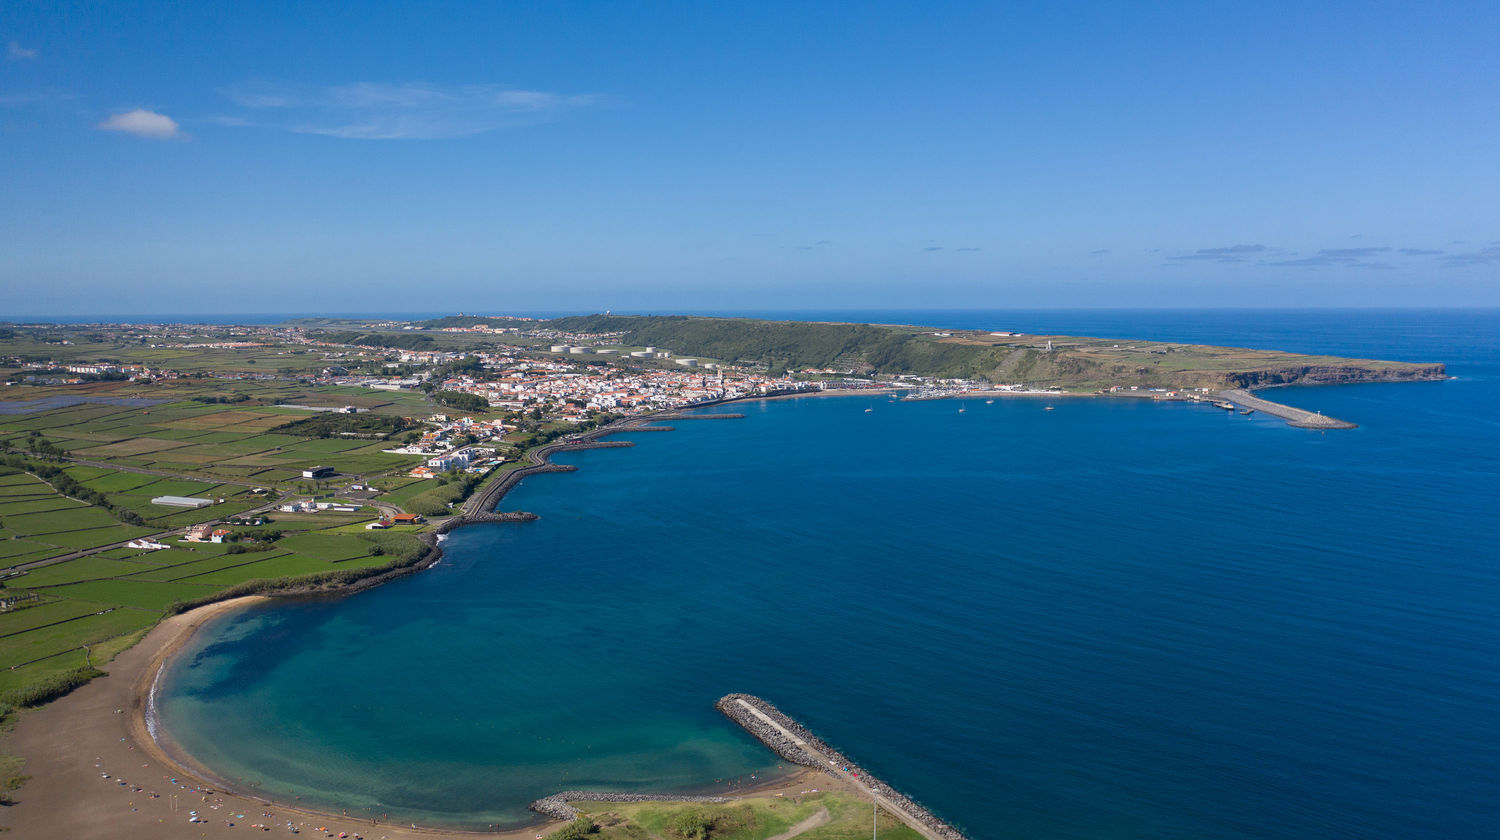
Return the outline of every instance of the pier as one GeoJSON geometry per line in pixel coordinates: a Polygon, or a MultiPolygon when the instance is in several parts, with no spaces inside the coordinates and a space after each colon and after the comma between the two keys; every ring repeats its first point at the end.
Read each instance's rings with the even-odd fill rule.
{"type": "Polygon", "coordinates": [[[876,802],[928,840],[968,840],[964,834],[903,794],[898,792],[830,746],[765,700],[746,694],[730,694],[720,699],[715,705],[724,715],[737,723],[787,762],[820,769],[855,786],[864,788],[876,802]]]}
{"type": "Polygon", "coordinates": [[[1249,408],[1284,419],[1293,427],[1320,430],[1357,428],[1357,424],[1274,402],[1258,397],[1243,389],[1219,391],[1218,395],[1223,399],[1245,408],[1249,408]]]}

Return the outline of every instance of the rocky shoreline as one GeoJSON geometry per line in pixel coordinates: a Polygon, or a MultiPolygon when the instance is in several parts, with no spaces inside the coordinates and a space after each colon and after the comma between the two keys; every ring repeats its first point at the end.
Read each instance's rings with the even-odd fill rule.
{"type": "Polygon", "coordinates": [[[906,822],[925,834],[950,840],[968,840],[962,832],[938,818],[925,808],[876,777],[841,753],[828,745],[811,732],[768,702],[753,695],[734,693],[721,698],[715,705],[720,712],[739,725],[786,761],[809,767],[818,768],[837,777],[848,775],[871,790],[906,822]]]}
{"type": "Polygon", "coordinates": [[[685,802],[724,803],[733,801],[727,797],[662,794],[636,794],[583,791],[564,791],[532,802],[528,807],[532,811],[554,819],[570,821],[577,818],[581,812],[566,803],[577,801],[606,802],[685,802]]]}

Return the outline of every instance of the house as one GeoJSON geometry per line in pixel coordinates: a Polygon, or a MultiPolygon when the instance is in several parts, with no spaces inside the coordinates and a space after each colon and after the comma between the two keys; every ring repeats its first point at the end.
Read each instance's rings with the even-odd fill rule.
{"type": "Polygon", "coordinates": [[[436,474],[432,469],[424,465],[412,469],[409,473],[410,476],[420,478],[434,478],[436,474]]]}
{"type": "Polygon", "coordinates": [[[189,528],[184,538],[185,540],[193,542],[202,542],[208,539],[211,535],[213,528],[213,524],[200,524],[189,528]]]}
{"type": "Polygon", "coordinates": [[[221,529],[215,529],[211,532],[209,540],[212,543],[223,543],[230,534],[231,532],[227,529],[219,528],[221,529]]]}
{"type": "Polygon", "coordinates": [[[143,538],[130,541],[127,545],[128,548],[152,551],[171,548],[170,546],[152,540],[147,538],[143,538]]]}
{"type": "Polygon", "coordinates": [[[308,479],[319,479],[331,476],[335,474],[334,468],[326,466],[313,466],[302,471],[302,477],[308,479]]]}
{"type": "Polygon", "coordinates": [[[391,520],[392,524],[403,525],[409,525],[422,523],[424,519],[421,515],[408,513],[399,513],[392,515],[391,520]]]}
{"type": "Polygon", "coordinates": [[[437,471],[447,471],[451,469],[463,470],[470,465],[470,456],[468,452],[460,451],[428,460],[427,467],[437,471]]]}
{"type": "Polygon", "coordinates": [[[374,522],[369,523],[364,526],[366,530],[384,529],[391,528],[392,522],[387,519],[381,519],[374,522]]]}

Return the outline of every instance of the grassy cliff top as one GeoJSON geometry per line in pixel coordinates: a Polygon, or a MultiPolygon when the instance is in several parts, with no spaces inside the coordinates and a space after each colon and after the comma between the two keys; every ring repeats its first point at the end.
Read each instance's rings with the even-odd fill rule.
{"type": "Polygon", "coordinates": [[[733,363],[763,364],[772,370],[832,369],[860,374],[911,375],[979,379],[997,383],[1021,382],[1072,389],[1093,389],[1117,384],[1156,387],[1262,387],[1282,384],[1442,378],[1444,366],[1165,342],[1052,335],[1017,335],[913,326],[807,322],[685,316],[593,316],[562,317],[545,323],[550,328],[574,333],[610,335],[624,345],[654,346],[681,355],[706,357],[733,363]]]}

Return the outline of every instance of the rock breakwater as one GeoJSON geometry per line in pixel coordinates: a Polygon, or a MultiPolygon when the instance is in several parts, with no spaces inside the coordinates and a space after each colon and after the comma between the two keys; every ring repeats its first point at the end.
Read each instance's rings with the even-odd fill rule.
{"type": "Polygon", "coordinates": [[[884,805],[912,828],[932,840],[968,840],[962,832],[938,818],[925,808],[876,777],[822,740],[768,702],[752,695],[736,693],[721,698],[715,705],[720,712],[741,726],[786,761],[804,766],[820,768],[838,778],[845,778],[865,787],[884,805]]]}

